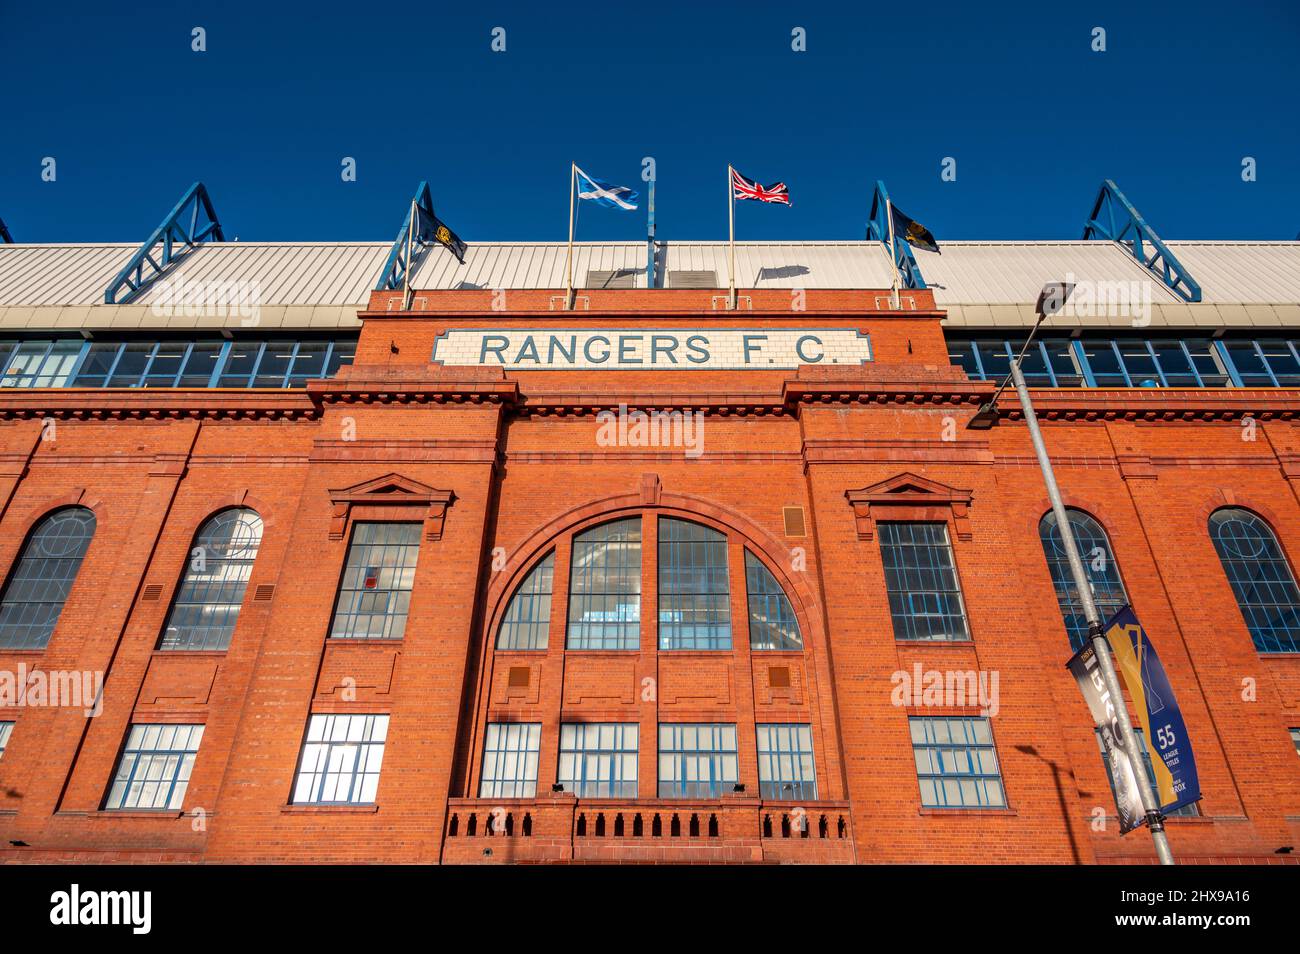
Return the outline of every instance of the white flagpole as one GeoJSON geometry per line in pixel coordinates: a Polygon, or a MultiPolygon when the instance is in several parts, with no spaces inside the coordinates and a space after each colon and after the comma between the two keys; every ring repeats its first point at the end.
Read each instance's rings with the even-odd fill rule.
{"type": "Polygon", "coordinates": [[[574,214],[576,183],[576,163],[571,163],[568,250],[566,260],[566,293],[565,306],[566,310],[571,310],[575,305],[572,273],[572,264],[574,233],[574,214]]]}
{"type": "Polygon", "coordinates": [[[899,311],[901,307],[899,292],[900,280],[897,264],[894,225],[892,215],[892,203],[887,196],[886,205],[886,211],[889,228],[889,235],[891,263],[893,269],[892,300],[892,308],[899,311]]]}
{"type": "Polygon", "coordinates": [[[729,309],[735,310],[737,306],[737,298],[735,278],[734,209],[734,169],[729,163],[727,171],[727,186],[729,205],[729,309]]]}
{"type": "Polygon", "coordinates": [[[403,310],[409,310],[411,302],[411,295],[410,282],[412,267],[412,260],[413,240],[417,210],[417,202],[413,198],[411,207],[408,228],[408,236],[404,274],[404,289],[403,310]]]}

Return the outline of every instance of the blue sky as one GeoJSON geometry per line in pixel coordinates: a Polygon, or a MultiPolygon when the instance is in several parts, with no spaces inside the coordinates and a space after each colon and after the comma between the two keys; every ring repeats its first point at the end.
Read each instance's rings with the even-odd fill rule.
{"type": "MultiPolygon", "coordinates": [[[[980,3],[611,3],[577,7],[541,3],[363,4],[325,0],[308,5],[199,3],[22,3],[0,0],[0,213],[18,241],[142,241],[194,179],[206,182],[228,236],[246,240],[389,240],[419,179],[430,180],[438,213],[468,241],[565,239],[569,161],[611,181],[638,186],[642,156],[656,158],[659,237],[678,240],[726,238],[725,163],[761,181],[785,180],[793,208],[739,205],[739,239],[861,239],[874,180],[884,179],[896,203],[943,240],[1077,238],[1101,179],[1111,176],[1166,238],[1293,239],[1300,230],[1300,3],[1268,2],[1154,4],[980,3]],[[207,53],[190,51],[193,26],[207,29],[207,53]],[[791,29],[807,30],[807,53],[791,51],[791,29]],[[1107,52],[1089,49],[1094,26],[1106,28],[1107,52]],[[941,159],[956,158],[956,182],[940,181],[941,159]],[[57,182],[40,181],[45,156],[57,159],[57,182]],[[357,182],[339,178],[344,156],[356,158],[357,182]],[[1257,182],[1240,179],[1245,155],[1257,159],[1257,182]],[[491,52],[491,30],[506,29],[506,52],[491,52]]],[[[578,239],[643,239],[645,216],[586,207],[578,239]]]]}

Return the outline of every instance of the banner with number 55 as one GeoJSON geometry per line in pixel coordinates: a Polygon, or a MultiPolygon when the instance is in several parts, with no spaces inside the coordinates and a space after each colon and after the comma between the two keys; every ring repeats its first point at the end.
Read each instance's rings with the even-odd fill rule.
{"type": "Polygon", "coordinates": [[[1151,757],[1155,784],[1162,812],[1167,814],[1201,799],[1199,781],[1191,745],[1183,719],[1165,670],[1131,607],[1124,607],[1105,624],[1106,637],[1116,661],[1116,666],[1139,714],[1145,744],[1151,757]]]}

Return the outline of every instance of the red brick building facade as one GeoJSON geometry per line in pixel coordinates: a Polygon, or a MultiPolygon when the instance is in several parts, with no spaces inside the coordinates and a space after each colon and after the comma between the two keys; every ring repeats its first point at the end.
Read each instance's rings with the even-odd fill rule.
{"type": "MultiPolygon", "coordinates": [[[[92,511],[96,529],[47,647],[0,650],[0,670],[104,672],[102,712],[27,704],[0,715],[14,723],[0,762],[0,861],[497,863],[591,861],[1050,863],[1150,862],[1154,855],[1145,831],[1122,837],[1087,706],[1064,665],[1072,652],[1038,534],[1048,501],[1014,398],[1002,427],[978,433],[963,426],[994,388],[952,364],[933,295],[911,290],[901,311],[879,290],[808,290],[795,307],[784,289],[749,291],[737,311],[719,310],[716,290],[590,290],[574,311],[557,311],[554,289],[420,291],[407,311],[400,292],[373,293],[351,365],[302,389],[59,389],[0,390],[0,564],[10,575],[39,520],[63,507],[92,511]],[[634,370],[546,370],[439,361],[457,332],[616,333],[640,327],[710,335],[816,332],[795,361],[731,368],[720,360],[634,370]],[[1003,797],[984,807],[924,807],[910,719],[980,718],[983,705],[896,698],[897,675],[920,671],[996,673],[997,707],[987,720],[1003,797]],[[159,644],[201,525],[231,507],[255,511],[264,529],[227,649],[162,649],[159,644]],[[619,519],[640,529],[639,610],[631,649],[566,649],[576,537],[619,519]],[[882,548],[882,529],[893,523],[939,525],[951,544],[969,639],[896,639],[882,548]],[[358,524],[419,526],[405,629],[399,638],[331,638],[338,593],[358,524]],[[727,556],[718,595],[730,618],[731,648],[661,648],[668,519],[706,528],[727,556]],[[387,715],[386,739],[373,797],[339,805],[298,798],[296,780],[312,715],[387,715]],[[132,725],[202,725],[180,808],[133,810],[107,807],[132,725]],[[733,725],[736,782],[705,795],[664,795],[662,726],[733,725]],[[619,796],[587,798],[559,785],[563,725],[633,725],[619,796]],[[806,725],[816,797],[774,798],[764,789],[757,726],[806,725]],[[603,413],[621,407],[703,413],[703,449],[602,437],[603,413]],[[489,726],[538,726],[531,795],[485,794],[489,726]],[[497,648],[511,599],[540,562],[552,566],[545,648],[497,648]],[[801,647],[752,648],[754,560],[779,584],[801,633],[801,647]],[[870,360],[827,361],[828,329],[869,340],[870,360]]],[[[1206,526],[1216,509],[1243,507],[1268,522],[1285,554],[1300,553],[1300,392],[1292,388],[1170,389],[1059,387],[1035,395],[1066,500],[1103,526],[1129,598],[1163,658],[1191,735],[1203,792],[1199,815],[1168,820],[1170,842],[1180,861],[1279,861],[1300,839],[1300,769],[1289,730],[1300,724],[1300,656],[1257,651],[1206,526]]]]}

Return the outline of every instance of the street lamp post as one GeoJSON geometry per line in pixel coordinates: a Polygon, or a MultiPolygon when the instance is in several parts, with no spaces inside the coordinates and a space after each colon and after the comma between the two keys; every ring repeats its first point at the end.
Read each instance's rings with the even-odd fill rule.
{"type": "MultiPolygon", "coordinates": [[[[1102,622],[1064,506],[1021,367],[1021,362],[1039,327],[1048,315],[1060,310],[1074,286],[1063,284],[1048,284],[1040,295],[1037,308],[1038,318],[1024,347],[1011,363],[1009,380],[1015,387],[1040,467],[1076,588],[1082,603],[1089,630],[1089,636],[1107,691],[1115,702],[1117,720],[1125,748],[1129,754],[1146,817],[1159,861],[1163,866],[1175,863],[1164,829],[1164,818],[1149,779],[1102,626],[1102,622]]],[[[1004,381],[990,401],[982,406],[967,426],[976,430],[986,430],[997,424],[999,415],[995,403],[1008,382],[1004,381]]]]}

